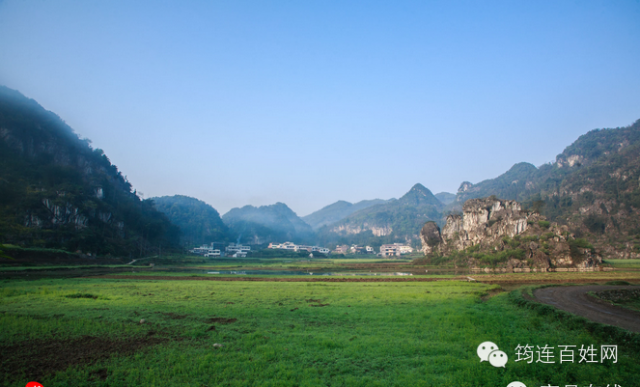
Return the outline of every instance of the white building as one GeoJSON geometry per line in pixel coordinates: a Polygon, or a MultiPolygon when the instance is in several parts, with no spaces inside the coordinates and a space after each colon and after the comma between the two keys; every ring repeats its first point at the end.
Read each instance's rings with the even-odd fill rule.
{"type": "Polygon", "coordinates": [[[385,256],[399,256],[413,252],[413,248],[409,246],[398,243],[388,244],[380,246],[380,255],[385,256]]]}
{"type": "Polygon", "coordinates": [[[194,248],[194,249],[188,251],[191,253],[206,256],[206,254],[212,253],[214,249],[210,246],[206,245],[202,245],[202,246],[194,248]]]}
{"type": "MultiPolygon", "coordinates": [[[[218,257],[222,256],[222,252],[220,248],[214,248],[214,242],[210,245],[203,245],[199,247],[189,250],[189,252],[194,254],[201,255],[205,257],[218,257]]],[[[232,243],[225,248],[225,256],[232,257],[246,257],[247,253],[251,250],[250,246],[245,246],[237,244],[232,243]]],[[[221,244],[216,242],[216,246],[221,244]]]]}
{"type": "Polygon", "coordinates": [[[273,243],[269,244],[268,248],[273,249],[279,249],[298,252],[299,251],[306,251],[311,253],[316,252],[323,254],[329,254],[331,250],[317,246],[296,245],[291,242],[286,242],[281,244],[273,243]]]}
{"type": "Polygon", "coordinates": [[[228,257],[246,257],[247,253],[251,250],[250,246],[244,246],[239,244],[231,243],[230,245],[225,248],[225,255],[228,257]]]}

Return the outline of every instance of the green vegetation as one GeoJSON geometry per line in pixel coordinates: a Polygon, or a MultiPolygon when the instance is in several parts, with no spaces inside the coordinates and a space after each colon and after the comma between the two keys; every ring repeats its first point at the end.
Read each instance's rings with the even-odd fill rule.
{"type": "Polygon", "coordinates": [[[589,242],[582,238],[578,238],[576,239],[571,239],[568,241],[570,249],[570,253],[573,259],[579,261],[584,255],[580,249],[589,249],[592,254],[596,253],[594,247],[589,242]]]}
{"type": "Polygon", "coordinates": [[[640,269],[640,259],[606,259],[603,263],[610,264],[616,268],[635,268],[640,269]]]}
{"type": "Polygon", "coordinates": [[[458,194],[455,202],[448,206],[445,212],[460,209],[460,204],[469,199],[495,195],[501,198],[521,201],[525,209],[544,215],[548,221],[566,225],[576,237],[587,237],[595,242],[597,249],[613,245],[619,251],[640,252],[640,244],[626,245],[627,237],[636,235],[640,225],[637,220],[640,213],[640,188],[638,184],[640,177],[640,120],[627,127],[612,129],[593,130],[580,137],[557,157],[557,163],[546,164],[538,168],[526,163],[517,164],[502,175],[476,184],[463,183],[466,189],[458,194]]]}
{"type": "Polygon", "coordinates": [[[260,244],[265,245],[271,242],[277,242],[282,243],[288,241],[296,243],[304,243],[308,244],[313,243],[313,231],[311,227],[300,218],[284,203],[277,203],[272,205],[256,207],[249,205],[239,208],[233,208],[222,217],[225,224],[227,224],[232,234],[237,236],[237,240],[242,243],[260,244]]]}
{"type": "Polygon", "coordinates": [[[624,286],[628,285],[632,285],[627,281],[623,281],[617,280],[619,281],[610,281],[605,283],[605,285],[614,286],[624,285],[624,286]]]}
{"type": "Polygon", "coordinates": [[[24,344],[34,339],[45,348],[57,348],[56,357],[63,366],[74,350],[60,343],[88,342],[83,356],[96,362],[84,363],[76,358],[53,375],[37,377],[47,387],[75,385],[116,386],[134,385],[157,386],[217,385],[236,386],[406,386],[425,385],[456,386],[505,386],[515,379],[532,386],[550,382],[554,385],[602,383],[613,381],[621,385],[634,385],[640,355],[623,341],[618,341],[620,354],[617,364],[572,364],[552,365],[509,362],[505,368],[498,369],[478,361],[475,347],[484,340],[495,341],[513,360],[516,345],[611,344],[611,339],[587,332],[582,324],[568,323],[561,318],[517,306],[508,295],[502,294],[486,299],[488,293],[500,290],[495,286],[462,282],[407,283],[315,283],[102,280],[76,279],[5,282],[0,290],[0,335],[5,363],[16,367],[2,367],[3,385],[24,385],[38,368],[47,364],[47,356],[24,344]],[[135,353],[111,354],[109,348],[120,348],[123,342],[140,344],[135,353]],[[15,348],[34,350],[28,362],[23,361],[15,348]],[[75,294],[96,296],[71,298],[75,294]]]}
{"type": "Polygon", "coordinates": [[[397,200],[392,200],[357,211],[337,223],[322,227],[318,231],[318,240],[321,245],[328,246],[339,244],[350,244],[367,245],[377,248],[383,244],[398,242],[406,243],[408,238],[415,247],[420,243],[418,233],[426,221],[440,221],[444,205],[434,196],[430,190],[420,184],[416,184],[407,193],[397,200]],[[363,229],[365,224],[369,227],[389,228],[393,231],[387,236],[375,236],[370,229],[353,234],[345,231],[341,232],[335,232],[331,230],[338,227],[357,229],[363,229]]]}
{"type": "Polygon", "coordinates": [[[0,127],[5,131],[3,136],[11,141],[0,140],[0,243],[10,243],[23,246],[50,248],[101,254],[141,256],[177,246],[179,232],[164,215],[155,210],[150,201],[141,199],[123,175],[100,149],[91,149],[89,140],[80,138],[56,115],[45,110],[35,102],[6,87],[0,87],[0,127]]]}
{"type": "Polygon", "coordinates": [[[152,198],[155,208],[166,215],[171,222],[180,228],[181,232],[181,245],[188,247],[192,247],[213,242],[226,242],[231,239],[230,232],[228,228],[223,222],[218,212],[211,206],[206,203],[194,198],[180,195],[168,196],[152,198]]]}
{"type": "MultiPolygon", "coordinates": [[[[309,258],[310,253],[306,250],[302,251],[290,251],[278,249],[260,249],[262,250],[252,251],[247,255],[248,257],[271,258],[309,258]]],[[[325,258],[326,256],[315,251],[313,254],[315,258],[325,258]]]]}
{"type": "MultiPolygon", "coordinates": [[[[533,180],[539,172],[535,166],[529,163],[523,162],[514,165],[508,171],[494,179],[489,179],[473,185],[474,189],[463,192],[459,192],[456,203],[463,203],[468,199],[487,197],[494,195],[502,199],[517,200],[521,200],[525,198],[528,192],[532,192],[527,187],[527,182],[533,180]]],[[[461,184],[471,184],[468,181],[461,184]]]]}
{"type": "Polygon", "coordinates": [[[548,229],[549,228],[551,223],[548,221],[540,220],[542,221],[538,221],[538,225],[542,228],[544,229],[548,229]]]}
{"type": "Polygon", "coordinates": [[[351,203],[341,200],[325,207],[309,215],[303,217],[301,218],[315,230],[323,226],[332,224],[341,220],[353,213],[366,208],[379,204],[385,203],[387,200],[376,199],[372,200],[364,200],[357,203],[351,203]]]}
{"type": "MultiPolygon", "coordinates": [[[[637,289],[614,289],[595,292],[591,292],[590,295],[615,305],[630,309],[637,311],[640,311],[640,290],[636,288],[637,289]]],[[[630,285],[630,283],[623,281],[611,281],[606,284],[615,285],[630,285]]]]}
{"type": "Polygon", "coordinates": [[[614,326],[599,324],[573,314],[555,308],[549,305],[531,301],[533,290],[540,286],[527,286],[514,290],[507,296],[513,303],[521,307],[529,309],[535,312],[540,316],[548,320],[553,320],[562,322],[564,326],[574,329],[581,329],[590,333],[594,338],[611,343],[618,343],[618,346],[623,346],[629,351],[637,353],[640,348],[640,335],[614,326]]]}

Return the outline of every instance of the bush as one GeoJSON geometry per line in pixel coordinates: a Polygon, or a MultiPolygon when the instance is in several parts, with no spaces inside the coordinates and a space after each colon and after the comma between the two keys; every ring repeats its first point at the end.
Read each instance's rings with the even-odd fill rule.
{"type": "Polygon", "coordinates": [[[575,238],[577,239],[570,240],[569,243],[570,245],[575,246],[580,248],[584,248],[593,249],[593,247],[588,241],[583,238],[575,238]]]}
{"type": "Polygon", "coordinates": [[[523,259],[525,256],[525,251],[521,249],[509,249],[501,252],[488,254],[478,253],[471,255],[476,259],[483,263],[488,264],[494,266],[499,263],[508,261],[510,258],[519,259],[523,259]]]}
{"type": "Polygon", "coordinates": [[[605,232],[606,226],[606,221],[601,217],[594,215],[589,215],[583,220],[583,224],[593,233],[602,234],[605,232]]]}
{"type": "Polygon", "coordinates": [[[541,220],[542,221],[538,221],[538,225],[542,228],[547,229],[550,227],[550,223],[549,221],[545,221],[541,220]]]}
{"type": "Polygon", "coordinates": [[[570,252],[571,257],[575,259],[578,263],[582,261],[583,253],[578,249],[590,249],[592,254],[595,253],[594,247],[586,240],[582,238],[576,238],[578,239],[569,240],[570,252]]]}

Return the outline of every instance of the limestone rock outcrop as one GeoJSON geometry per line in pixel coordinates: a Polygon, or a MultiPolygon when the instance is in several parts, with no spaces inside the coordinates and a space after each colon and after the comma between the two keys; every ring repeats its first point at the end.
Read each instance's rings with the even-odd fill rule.
{"type": "Polygon", "coordinates": [[[504,236],[513,237],[526,231],[528,227],[528,221],[539,220],[539,214],[523,212],[521,206],[518,202],[511,200],[503,200],[491,198],[471,199],[464,203],[462,215],[449,215],[446,220],[446,224],[442,232],[442,238],[447,244],[447,248],[461,250],[473,245],[490,245],[495,243],[504,236]]]}
{"type": "Polygon", "coordinates": [[[422,243],[422,250],[425,255],[427,255],[435,251],[435,250],[442,242],[442,238],[441,233],[439,228],[435,222],[426,222],[421,231],[420,236],[422,243]]]}
{"type": "Polygon", "coordinates": [[[427,222],[421,230],[422,250],[426,256],[437,255],[456,258],[459,264],[473,267],[488,266],[501,267],[511,270],[562,268],[572,268],[588,270],[599,266],[601,259],[590,244],[584,240],[574,238],[567,227],[548,222],[538,213],[523,210],[518,202],[511,200],[504,200],[490,197],[479,199],[471,199],[464,203],[462,215],[449,215],[442,230],[433,222],[427,222]]]}

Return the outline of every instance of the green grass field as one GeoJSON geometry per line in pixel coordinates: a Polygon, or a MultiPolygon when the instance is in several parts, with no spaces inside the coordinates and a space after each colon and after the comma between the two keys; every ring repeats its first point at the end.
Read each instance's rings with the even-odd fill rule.
{"type": "Polygon", "coordinates": [[[640,269],[640,259],[606,259],[605,262],[612,265],[615,268],[635,268],[640,269]]]}
{"type": "Polygon", "coordinates": [[[3,281],[0,291],[0,335],[2,342],[2,386],[22,386],[34,378],[46,386],[425,386],[505,386],[516,379],[530,386],[577,384],[581,386],[616,384],[626,387],[634,385],[640,370],[640,354],[621,345],[617,364],[531,364],[514,362],[516,345],[563,345],[618,344],[602,341],[580,328],[517,306],[503,293],[487,299],[486,295],[496,290],[496,286],[462,282],[411,283],[330,283],[168,281],[96,279],[49,279],[33,281],[3,281]],[[505,368],[495,368],[486,362],[481,363],[476,354],[478,344],[487,340],[495,342],[511,359],[505,368]],[[138,346],[135,351],[126,351],[133,342],[138,346]]]}

